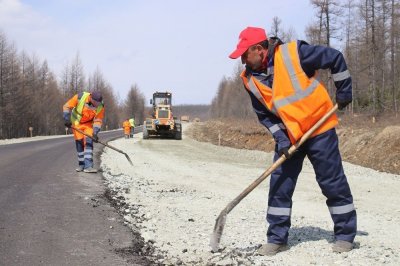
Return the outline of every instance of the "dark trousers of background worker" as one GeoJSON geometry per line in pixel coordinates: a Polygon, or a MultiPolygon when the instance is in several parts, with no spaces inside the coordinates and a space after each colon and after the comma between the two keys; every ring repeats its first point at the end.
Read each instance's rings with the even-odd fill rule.
{"type": "Polygon", "coordinates": [[[131,127],[130,132],[130,138],[133,138],[134,136],[134,127],[131,127]]]}
{"type": "Polygon", "coordinates": [[[78,159],[79,167],[83,169],[85,169],[93,167],[93,143],[92,139],[85,137],[79,140],[75,140],[77,153],[78,155],[78,159]]]}
{"type": "MultiPolygon", "coordinates": [[[[335,129],[331,129],[306,141],[291,158],[287,160],[271,174],[267,218],[269,225],[267,233],[267,243],[286,244],[288,240],[288,232],[291,225],[291,218],[292,198],[299,173],[300,174],[305,156],[307,156],[313,166],[316,175],[316,179],[322,191],[323,195],[327,198],[326,203],[330,212],[334,225],[334,231],[335,239],[344,241],[353,242],[356,234],[357,226],[356,212],[354,208],[352,195],[343,168],[338,146],[338,138],[335,129]]],[[[274,162],[278,159],[277,149],[275,149],[274,162]]]]}

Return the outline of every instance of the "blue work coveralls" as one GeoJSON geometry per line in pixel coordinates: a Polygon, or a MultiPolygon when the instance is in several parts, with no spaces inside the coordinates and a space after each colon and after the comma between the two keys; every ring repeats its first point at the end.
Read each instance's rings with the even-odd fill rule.
{"type": "MultiPolygon", "coordinates": [[[[291,158],[287,160],[271,174],[267,215],[269,226],[267,233],[267,243],[286,244],[288,240],[288,232],[291,225],[292,198],[298,177],[301,171],[304,159],[307,155],[313,167],[316,175],[316,179],[322,191],[323,195],[327,198],[326,202],[334,224],[334,231],[335,239],[353,242],[357,228],[356,213],[353,203],[353,198],[343,168],[338,146],[338,139],[335,129],[333,128],[325,132],[309,139],[298,149],[291,158]]],[[[336,102],[352,102],[352,92],[351,77],[342,74],[348,70],[342,54],[337,50],[327,47],[310,45],[303,41],[298,41],[298,52],[301,66],[308,77],[312,77],[317,69],[330,69],[336,88],[336,102]]],[[[287,132],[282,125],[282,120],[266,109],[264,105],[247,88],[252,104],[260,122],[270,131],[276,143],[274,161],[279,158],[278,151],[282,148],[291,146],[287,132]]],[[[273,56],[268,60],[267,73],[251,72],[253,76],[269,87],[273,89],[273,56]]]]}

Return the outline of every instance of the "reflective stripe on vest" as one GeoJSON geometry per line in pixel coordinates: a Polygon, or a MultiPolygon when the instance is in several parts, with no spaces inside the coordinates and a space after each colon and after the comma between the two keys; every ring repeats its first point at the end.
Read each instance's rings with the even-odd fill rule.
{"type": "MultiPolygon", "coordinates": [[[[71,116],[71,122],[75,125],[79,125],[80,122],[82,118],[82,112],[84,107],[86,103],[86,101],[90,94],[89,92],[83,92],[83,94],[79,100],[78,105],[74,108],[73,108],[71,116]]],[[[103,108],[103,104],[101,104],[97,107],[96,112],[97,115],[101,110],[103,108]]]]}
{"type": "MultiPolygon", "coordinates": [[[[250,73],[246,76],[246,71],[243,71],[240,75],[245,86],[259,101],[260,103],[264,105],[265,108],[276,115],[278,115],[276,110],[272,102],[272,89],[259,81],[250,73]],[[263,89],[258,89],[263,86],[263,89]],[[263,92],[263,95],[259,92],[263,92]]],[[[273,74],[273,69],[271,72],[270,67],[269,72],[269,73],[273,74]]]]}
{"type": "Polygon", "coordinates": [[[317,87],[321,83],[314,77],[311,84],[307,88],[303,89],[302,88],[299,81],[294,67],[292,61],[290,57],[288,44],[283,44],[285,45],[281,45],[283,60],[288,72],[290,79],[292,85],[295,91],[295,94],[279,100],[274,100],[274,103],[277,109],[281,108],[281,107],[292,103],[300,100],[310,95],[317,87]]]}
{"type": "MultiPolygon", "coordinates": [[[[284,123],[288,131],[291,142],[294,144],[323,116],[334,106],[323,84],[319,82],[316,76],[309,78],[302,68],[301,65],[298,52],[297,41],[285,44],[281,45],[276,49],[274,57],[274,72],[275,72],[272,90],[273,92],[273,103],[280,117],[284,123]]],[[[338,122],[336,115],[334,114],[311,135],[311,137],[318,135],[336,126],[338,122]]],[[[345,72],[343,74],[340,78],[345,77],[345,72]]]]}

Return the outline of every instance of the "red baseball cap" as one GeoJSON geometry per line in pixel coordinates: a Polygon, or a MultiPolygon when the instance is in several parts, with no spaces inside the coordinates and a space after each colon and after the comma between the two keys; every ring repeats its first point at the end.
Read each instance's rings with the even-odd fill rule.
{"type": "Polygon", "coordinates": [[[265,30],[261,28],[253,27],[248,27],[242,31],[239,36],[239,42],[235,51],[234,51],[228,56],[232,59],[235,59],[239,57],[251,46],[261,42],[268,39],[265,30]]]}

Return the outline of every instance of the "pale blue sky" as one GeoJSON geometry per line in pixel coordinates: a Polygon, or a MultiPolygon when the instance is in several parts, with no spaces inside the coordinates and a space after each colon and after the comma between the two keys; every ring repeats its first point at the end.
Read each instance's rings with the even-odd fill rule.
{"type": "Polygon", "coordinates": [[[23,50],[30,55],[35,54],[41,61],[47,59],[49,66],[59,78],[66,64],[72,62],[78,51],[87,77],[98,67],[119,96],[124,99],[131,85],[137,84],[148,100],[154,91],[172,91],[175,104],[209,104],[215,95],[219,83],[223,76],[231,76],[238,60],[232,60],[227,57],[235,48],[240,31],[248,26],[264,27],[269,32],[274,15],[280,18],[285,29],[293,26],[299,39],[304,39],[304,29],[314,19],[309,0],[290,0],[270,1],[254,0],[250,1],[226,0],[115,0],[111,1],[101,0],[0,0],[0,29],[6,34],[9,42],[14,42],[19,52],[23,50]]]}

